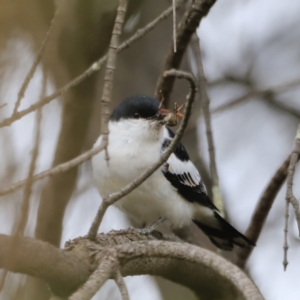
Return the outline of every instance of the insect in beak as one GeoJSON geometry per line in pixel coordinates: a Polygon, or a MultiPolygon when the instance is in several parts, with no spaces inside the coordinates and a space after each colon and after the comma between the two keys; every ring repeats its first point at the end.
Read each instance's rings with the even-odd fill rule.
{"type": "Polygon", "coordinates": [[[161,108],[161,104],[160,103],[159,110],[159,111],[162,117],[163,115],[163,121],[166,125],[171,126],[176,126],[178,122],[178,119],[182,119],[184,115],[183,114],[179,112],[182,108],[184,105],[184,104],[179,107],[178,106],[176,102],[175,104],[175,108],[172,110],[161,108]]]}

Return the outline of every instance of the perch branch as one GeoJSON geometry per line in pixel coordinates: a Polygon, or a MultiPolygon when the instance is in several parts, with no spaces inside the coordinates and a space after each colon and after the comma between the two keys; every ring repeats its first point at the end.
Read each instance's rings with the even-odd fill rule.
{"type": "MultiPolygon", "coordinates": [[[[16,115],[6,118],[0,122],[0,128],[4,127],[9,126],[14,122],[20,119],[26,115],[34,111],[51,102],[51,101],[64,94],[70,89],[77,85],[97,71],[99,71],[102,66],[106,61],[107,55],[95,62],[86,70],[80,75],[67,84],[63,87],[52,94],[43,98],[38,102],[23,110],[14,114],[16,115]]],[[[141,38],[163,20],[169,17],[172,13],[173,8],[172,9],[172,5],[154,20],[144,27],[137,30],[135,34],[126,41],[121,44],[118,48],[118,52],[128,48],[133,43],[141,38]]],[[[177,9],[182,5],[182,2],[177,3],[177,9]]]]}
{"type": "Polygon", "coordinates": [[[79,238],[71,241],[64,251],[54,247],[45,242],[25,237],[19,237],[19,247],[13,264],[8,264],[6,258],[11,248],[11,237],[0,235],[0,268],[6,268],[11,271],[35,276],[48,282],[53,292],[59,297],[67,297],[86,281],[107,254],[108,250],[116,254],[123,277],[146,274],[160,276],[183,285],[195,292],[200,299],[217,299],[230,300],[234,299],[253,300],[263,300],[262,296],[251,280],[237,267],[228,261],[212,252],[189,244],[164,241],[149,240],[149,237],[143,235],[137,236],[130,232],[126,234],[113,231],[106,234],[99,234],[96,243],[85,238],[79,238]],[[173,271],[176,265],[176,272],[173,271]]]}
{"type": "Polygon", "coordinates": [[[163,74],[167,77],[172,76],[185,79],[189,81],[190,87],[190,91],[184,113],[184,117],[174,138],[169,146],[165,152],[161,155],[160,159],[136,179],[126,186],[119,191],[104,197],[94,220],[88,234],[89,239],[95,239],[100,225],[102,221],[104,215],[108,207],[113,204],[121,198],[128,194],[142,183],[158,169],[169,157],[172,153],[175,147],[182,137],[185,129],[187,125],[191,112],[192,105],[195,97],[197,86],[194,76],[189,73],[181,71],[173,70],[169,70],[163,74]]]}
{"type": "Polygon", "coordinates": [[[215,149],[211,120],[210,107],[210,100],[207,91],[206,80],[203,67],[201,51],[200,45],[200,41],[196,33],[193,36],[191,45],[196,59],[198,70],[198,78],[199,88],[201,96],[200,97],[206,128],[206,133],[208,145],[208,149],[210,161],[210,171],[211,175],[212,187],[213,201],[219,210],[222,216],[226,215],[225,214],[224,205],[221,191],[219,183],[219,178],[217,169],[215,149]]]}
{"type": "MultiPolygon", "coordinates": [[[[177,48],[175,53],[173,50],[173,44],[167,56],[163,70],[175,69],[179,68],[184,54],[192,36],[198,27],[200,22],[202,18],[206,16],[216,0],[197,0],[193,1],[183,19],[178,27],[176,41],[177,48]]],[[[167,108],[172,88],[173,88],[175,77],[166,77],[162,75],[159,79],[157,85],[155,94],[158,100],[162,94],[164,98],[164,104],[167,108]]]]}
{"type": "Polygon", "coordinates": [[[293,193],[293,184],[294,176],[296,165],[299,159],[300,153],[300,124],[299,124],[296,135],[294,143],[294,147],[292,152],[290,161],[288,169],[287,179],[286,200],[285,220],[284,237],[284,257],[283,262],[284,270],[286,270],[288,263],[287,257],[288,247],[288,237],[287,239],[288,231],[289,206],[289,204],[292,204],[294,211],[298,227],[298,234],[300,234],[300,217],[299,204],[296,198],[293,193]]]}

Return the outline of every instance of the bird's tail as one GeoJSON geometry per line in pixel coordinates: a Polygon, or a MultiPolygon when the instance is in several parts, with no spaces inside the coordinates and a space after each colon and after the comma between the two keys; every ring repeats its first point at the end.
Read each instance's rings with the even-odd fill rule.
{"type": "Polygon", "coordinates": [[[238,231],[225,220],[220,216],[218,212],[214,211],[214,224],[210,222],[206,224],[203,221],[193,220],[196,225],[206,234],[214,245],[219,248],[223,250],[227,250],[229,251],[233,249],[234,245],[242,247],[252,247],[256,245],[242,234],[238,231]]]}

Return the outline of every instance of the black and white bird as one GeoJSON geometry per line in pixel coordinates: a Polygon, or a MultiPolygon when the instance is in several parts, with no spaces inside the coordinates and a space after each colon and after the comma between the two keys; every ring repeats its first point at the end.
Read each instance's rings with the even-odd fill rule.
{"type": "MultiPolygon", "coordinates": [[[[178,144],[175,150],[164,165],[153,173],[145,182],[115,204],[117,208],[126,213],[141,228],[152,224],[162,218],[166,219],[165,223],[171,228],[180,228],[194,222],[210,239],[213,244],[224,250],[232,250],[233,246],[247,247],[254,246],[252,242],[221,217],[217,209],[208,196],[206,189],[194,164],[190,161],[188,153],[182,144],[178,144]]],[[[158,160],[173,138],[175,134],[161,122],[161,113],[159,101],[153,98],[144,96],[138,96],[126,99],[114,109],[109,122],[109,142],[108,147],[109,161],[106,160],[104,151],[93,157],[92,164],[95,178],[100,194],[105,196],[122,188],[138,177],[158,160]]],[[[101,145],[101,135],[94,146],[101,145]]]]}

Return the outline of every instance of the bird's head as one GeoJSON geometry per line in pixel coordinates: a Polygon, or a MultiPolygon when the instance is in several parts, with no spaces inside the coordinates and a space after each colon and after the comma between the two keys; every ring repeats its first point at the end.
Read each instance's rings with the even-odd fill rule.
{"type": "MultiPolygon", "coordinates": [[[[134,132],[136,135],[147,135],[147,133],[152,135],[156,134],[161,131],[162,127],[166,124],[165,120],[169,113],[169,111],[163,108],[160,102],[156,99],[151,97],[145,96],[135,96],[127,99],[120,103],[114,110],[110,118],[110,122],[113,122],[114,124],[118,124],[118,128],[124,129],[128,132],[129,131],[134,132]]],[[[147,138],[146,136],[143,138],[147,138]]]]}
{"type": "MultiPolygon", "coordinates": [[[[163,108],[162,103],[156,99],[151,97],[145,96],[134,96],[126,99],[122,102],[116,107],[111,115],[110,120],[114,122],[122,122],[122,121],[128,125],[147,127],[150,129],[153,128],[157,129],[165,124],[170,125],[166,120],[168,119],[170,112],[169,110],[163,108]]],[[[178,118],[182,118],[182,114],[177,113],[175,114],[178,118]]]]}

